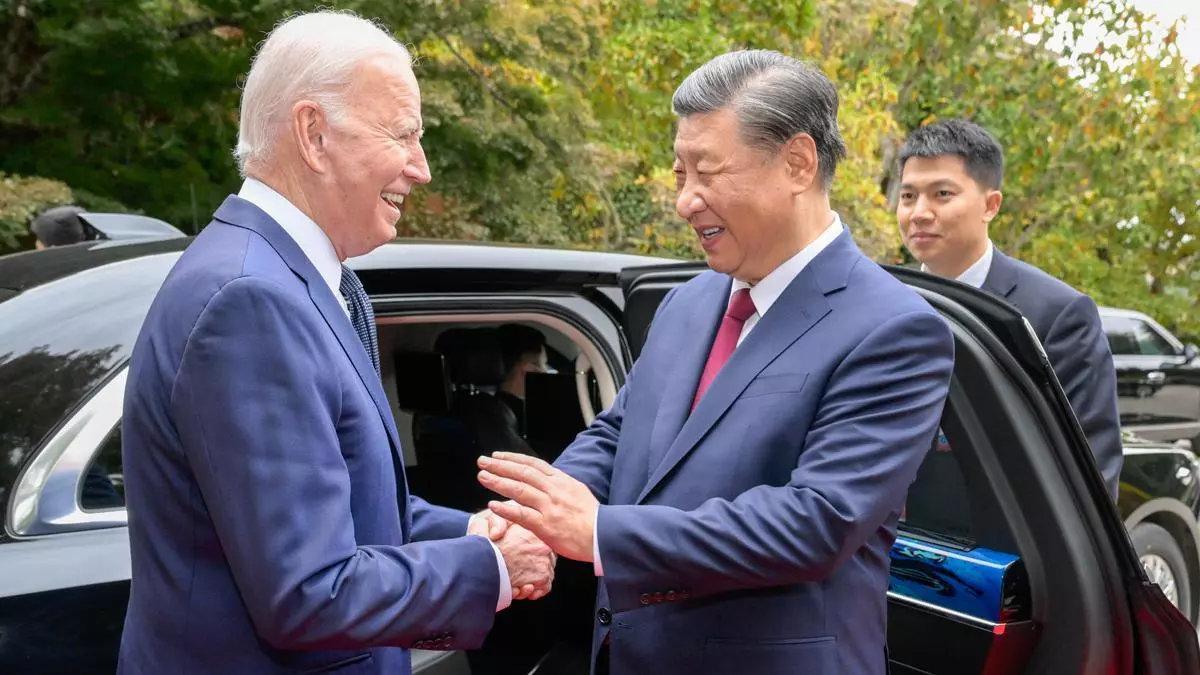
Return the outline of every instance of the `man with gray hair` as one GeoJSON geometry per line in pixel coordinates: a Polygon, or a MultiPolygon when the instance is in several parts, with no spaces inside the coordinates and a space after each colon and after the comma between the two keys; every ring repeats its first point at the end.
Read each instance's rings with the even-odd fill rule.
{"type": "Polygon", "coordinates": [[[711,269],[669,292],[658,309],[638,360],[614,403],[551,466],[535,458],[501,452],[480,459],[481,484],[516,501],[489,505],[496,514],[529,528],[561,555],[592,563],[599,580],[593,650],[595,672],[678,674],[882,674],[888,670],[885,646],[889,553],[905,496],[939,423],[952,369],[953,345],[949,328],[925,301],[862,254],[830,205],[828,192],[844,148],[837,126],[837,95],[833,84],[815,68],[774,51],[738,51],[719,56],[689,75],[674,94],[677,211],[693,228],[711,269]]]}
{"type": "Polygon", "coordinates": [[[133,581],[120,654],[121,673],[411,672],[409,648],[468,649],[480,645],[497,612],[515,598],[536,598],[550,590],[554,554],[534,536],[486,512],[476,516],[428,504],[408,492],[399,437],[380,379],[374,317],[364,286],[343,262],[392,240],[410,190],[431,180],[421,142],[420,94],[407,51],[380,27],[345,12],[299,14],[279,25],[261,46],[245,83],[237,157],[246,179],[239,194],[228,198],[171,271],[148,313],[130,362],[122,430],[133,581]]]}

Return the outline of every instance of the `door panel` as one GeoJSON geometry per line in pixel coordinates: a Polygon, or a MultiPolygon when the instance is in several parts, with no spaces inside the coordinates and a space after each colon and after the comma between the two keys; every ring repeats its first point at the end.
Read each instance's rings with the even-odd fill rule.
{"type": "Polygon", "coordinates": [[[630,268],[622,271],[619,278],[625,298],[623,326],[630,353],[630,366],[640,353],[654,316],[664,297],[674,288],[708,269],[704,263],[683,263],[676,265],[630,268]]]}

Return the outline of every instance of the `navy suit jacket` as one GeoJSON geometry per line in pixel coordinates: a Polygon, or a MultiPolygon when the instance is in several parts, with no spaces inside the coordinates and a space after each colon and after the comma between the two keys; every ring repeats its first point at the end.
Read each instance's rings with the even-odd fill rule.
{"type": "Polygon", "coordinates": [[[468,514],[431,506],[408,494],[396,428],[378,376],[344,312],[309,260],[281,227],[249,202],[230,196],[177,263],[154,300],[133,352],[126,392],[122,434],[132,561],[132,586],[120,655],[120,672],[155,673],[410,672],[408,647],[467,648],[479,645],[494,620],[500,575],[491,545],[483,537],[464,537],[468,514]]]}
{"type": "Polygon", "coordinates": [[[600,581],[593,650],[608,638],[613,673],[653,672],[657,674],[884,674],[889,553],[904,499],[938,426],[952,369],[953,345],[950,329],[925,301],[861,254],[845,231],[796,277],[737,349],[693,411],[688,413],[698,381],[730,294],[731,278],[708,271],[673,291],[660,306],[640,356],[615,402],[565,451],[556,466],[586,483],[601,501],[596,534],[605,575],[600,581]]]}
{"type": "Polygon", "coordinates": [[[1004,298],[1028,319],[1042,343],[1050,362],[1087,437],[1098,467],[1111,494],[1116,497],[1124,458],[1120,432],[1115,369],[1111,353],[1096,306],[1091,298],[1035,267],[994,250],[993,260],[982,289],[1004,298]]]}

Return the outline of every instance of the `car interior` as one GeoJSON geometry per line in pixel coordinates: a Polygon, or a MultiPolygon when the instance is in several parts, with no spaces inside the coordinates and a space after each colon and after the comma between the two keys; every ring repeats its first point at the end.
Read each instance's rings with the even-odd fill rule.
{"type": "MultiPolygon", "coordinates": [[[[406,453],[406,472],[411,491],[433,503],[473,512],[486,508],[487,500],[499,497],[478,485],[476,457],[498,450],[525,453],[553,462],[579,432],[615,398],[616,380],[607,367],[593,368],[592,363],[604,363],[593,343],[571,326],[548,315],[512,314],[383,317],[378,321],[382,376],[406,453]],[[504,390],[515,360],[505,334],[534,331],[544,345],[544,366],[523,374],[523,398],[504,390]]],[[[537,603],[519,602],[498,616],[483,648],[467,654],[473,675],[527,673],[550,651],[542,672],[587,672],[586,654],[591,634],[591,606],[596,585],[589,565],[561,559],[556,572],[555,592],[537,603]]]]}

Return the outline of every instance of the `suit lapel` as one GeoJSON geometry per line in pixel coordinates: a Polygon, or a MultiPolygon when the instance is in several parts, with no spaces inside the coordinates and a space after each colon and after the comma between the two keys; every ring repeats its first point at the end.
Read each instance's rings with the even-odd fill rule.
{"type": "Polygon", "coordinates": [[[726,275],[713,274],[704,276],[706,283],[689,300],[697,309],[686,314],[678,333],[684,338],[673,346],[676,357],[670,364],[671,371],[665,379],[665,386],[650,438],[647,471],[651,471],[660,463],[687,420],[699,381],[718,328],[728,304],[732,280],[726,275]]]}
{"type": "Polygon", "coordinates": [[[404,467],[398,435],[380,379],[361,342],[341,307],[318,272],[293,239],[273,219],[249,202],[236,196],[229,196],[217,211],[214,218],[228,224],[256,232],[266,240],[281,258],[306,284],[310,298],[336,337],[370,395],[387,430],[397,466],[404,467]]]}
{"type": "Polygon", "coordinates": [[[994,249],[992,262],[987,276],[983,285],[984,289],[1002,297],[1008,297],[1017,286],[1017,268],[1010,258],[997,249],[994,249]]]}
{"type": "MultiPolygon", "coordinates": [[[[691,415],[687,417],[662,459],[653,470],[649,479],[635,503],[641,503],[696,446],[718,421],[755,377],[786,349],[802,337],[831,311],[826,295],[845,287],[850,270],[861,256],[846,230],[823,251],[797,276],[737,349],[719,373],[691,415]]],[[[703,358],[692,365],[695,375],[688,378],[693,386],[685,391],[673,391],[674,398],[669,405],[690,405],[703,363],[703,358]]],[[[710,340],[705,343],[704,358],[711,344],[710,340]]],[[[727,294],[729,284],[723,285],[727,294]]]]}

